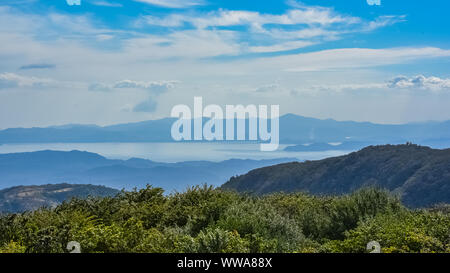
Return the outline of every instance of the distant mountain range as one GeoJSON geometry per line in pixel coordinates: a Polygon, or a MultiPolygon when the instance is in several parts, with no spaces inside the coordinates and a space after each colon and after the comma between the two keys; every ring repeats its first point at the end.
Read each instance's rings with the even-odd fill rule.
{"type": "Polygon", "coordinates": [[[411,207],[421,207],[428,206],[438,203],[450,203],[450,149],[438,150],[420,146],[410,144],[406,145],[394,145],[372,146],[363,149],[343,156],[314,161],[287,163],[253,170],[244,175],[232,178],[221,187],[225,189],[232,189],[241,192],[248,192],[258,194],[263,194],[277,192],[292,192],[303,191],[315,194],[339,194],[348,193],[365,186],[375,186],[385,188],[400,195],[404,203],[411,207]]]}
{"type": "MultiPolygon", "coordinates": [[[[321,143],[340,142],[363,142],[372,144],[403,143],[409,141],[439,148],[444,147],[450,143],[450,121],[440,122],[411,123],[400,125],[385,125],[366,122],[340,121],[329,119],[324,120],[299,116],[291,114],[280,116],[280,142],[287,144],[321,143]]],[[[172,142],[170,130],[175,119],[170,118],[102,127],[94,125],[74,125],[56,126],[44,128],[13,128],[0,131],[0,143],[44,143],[95,142],[172,142]]]]}
{"type": "Polygon", "coordinates": [[[34,185],[63,183],[104,185],[109,187],[131,189],[135,187],[141,188],[148,184],[162,188],[169,192],[175,190],[183,190],[190,186],[205,183],[218,186],[222,184],[232,176],[243,174],[253,169],[296,160],[292,158],[285,158],[265,160],[249,160],[233,159],[220,162],[197,161],[174,163],[162,163],[144,159],[134,158],[127,160],[112,160],[94,153],[75,151],[68,152],[58,151],[40,151],[25,153],[0,154],[0,189],[20,185],[34,185]]]}
{"type": "Polygon", "coordinates": [[[85,185],[61,184],[56,184],[54,185],[30,186],[19,186],[6,189],[0,191],[0,213],[11,213],[35,210],[42,207],[54,207],[60,204],[64,201],[76,197],[84,198],[90,196],[97,196],[101,197],[110,196],[114,196],[120,192],[116,189],[108,188],[103,186],[85,185]]]}
{"type": "Polygon", "coordinates": [[[386,188],[400,196],[405,204],[411,207],[427,207],[439,203],[450,203],[450,149],[441,150],[410,144],[405,145],[390,145],[370,146],[347,155],[315,161],[297,162],[292,158],[287,158],[268,160],[240,160],[234,159],[221,162],[198,161],[174,163],[163,163],[137,158],[126,160],[112,160],[93,153],[74,151],[69,152],[45,151],[26,153],[0,154],[0,188],[13,187],[0,191],[0,213],[31,210],[44,206],[54,206],[72,197],[101,196],[109,196],[118,193],[118,189],[142,188],[147,184],[163,188],[169,192],[173,190],[184,190],[189,186],[206,183],[218,186],[227,181],[221,188],[257,194],[263,194],[277,192],[294,192],[303,191],[318,195],[329,194],[342,194],[351,192],[365,186],[374,186],[386,188]],[[96,186],[91,184],[113,187],[96,186]]]}

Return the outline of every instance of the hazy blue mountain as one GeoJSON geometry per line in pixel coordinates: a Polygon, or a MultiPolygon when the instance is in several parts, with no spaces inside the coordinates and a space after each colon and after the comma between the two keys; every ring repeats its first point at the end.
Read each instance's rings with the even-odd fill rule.
{"type": "Polygon", "coordinates": [[[440,150],[410,144],[408,145],[389,145],[371,146],[347,155],[315,161],[297,162],[287,163],[253,170],[244,175],[231,178],[222,188],[233,189],[242,192],[261,194],[276,192],[292,192],[303,191],[315,194],[339,194],[348,193],[365,186],[376,186],[388,189],[400,195],[404,203],[413,207],[429,206],[438,203],[450,203],[450,149],[440,150]]]}
{"type": "MultiPolygon", "coordinates": [[[[322,120],[289,114],[280,117],[280,143],[295,144],[341,142],[362,142],[374,144],[387,143],[403,143],[407,141],[437,147],[446,147],[450,141],[450,121],[442,122],[434,122],[414,123],[399,125],[387,125],[365,122],[343,121],[337,121],[330,119],[322,120]]],[[[41,143],[60,142],[64,143],[71,142],[171,142],[170,130],[175,119],[171,118],[101,127],[93,125],[74,125],[56,126],[44,128],[13,128],[0,131],[0,143],[41,143]]]]}
{"type": "Polygon", "coordinates": [[[94,153],[75,151],[68,152],[52,151],[39,151],[39,152],[5,154],[0,154],[0,188],[22,185],[35,185],[60,183],[104,185],[109,187],[130,189],[134,187],[141,188],[148,184],[161,187],[168,191],[175,190],[183,190],[189,185],[194,185],[206,183],[213,185],[220,185],[226,181],[232,176],[246,173],[252,169],[295,160],[290,158],[267,160],[249,160],[233,159],[220,162],[197,161],[174,163],[161,163],[148,160],[135,158],[127,160],[111,160],[94,153]]]}
{"type": "Polygon", "coordinates": [[[323,120],[308,118],[289,114],[280,118],[280,137],[284,143],[297,143],[301,144],[314,142],[318,143],[323,142],[327,143],[332,142],[346,142],[350,141],[355,142],[394,143],[403,143],[410,141],[417,143],[430,142],[434,141],[437,142],[450,139],[450,121],[439,122],[414,123],[398,125],[389,125],[377,124],[366,122],[342,121],[336,121],[331,119],[323,120]]]}
{"type": "Polygon", "coordinates": [[[71,142],[156,142],[171,141],[170,129],[175,119],[164,119],[133,123],[116,125],[103,127],[92,125],[73,125],[55,126],[43,128],[11,128],[0,131],[0,143],[45,143],[60,142],[64,143],[71,142]]]}
{"type": "Polygon", "coordinates": [[[105,187],[103,186],[70,184],[50,184],[52,185],[30,186],[18,186],[0,190],[0,213],[11,213],[34,210],[43,207],[54,207],[62,203],[63,201],[68,200],[74,197],[84,198],[89,196],[96,197],[114,196],[119,193],[119,190],[105,187]]]}

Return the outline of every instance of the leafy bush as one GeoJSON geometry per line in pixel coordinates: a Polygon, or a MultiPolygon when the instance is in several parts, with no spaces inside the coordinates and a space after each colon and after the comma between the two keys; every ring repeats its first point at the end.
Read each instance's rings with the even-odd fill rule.
{"type": "Polygon", "coordinates": [[[304,239],[303,235],[300,228],[294,220],[288,217],[283,217],[271,204],[264,202],[264,200],[250,198],[244,201],[234,203],[226,210],[218,221],[216,226],[229,231],[236,231],[250,241],[250,252],[285,252],[294,251],[304,239]],[[260,246],[264,243],[264,247],[260,246]]]}
{"type": "Polygon", "coordinates": [[[380,243],[383,252],[389,253],[392,252],[415,253],[432,252],[444,252],[448,251],[450,243],[450,217],[442,214],[436,214],[425,212],[406,212],[396,213],[380,214],[363,222],[355,229],[347,232],[345,240],[341,241],[333,241],[326,244],[324,249],[333,252],[365,252],[367,242],[375,240],[380,243]]]}
{"type": "Polygon", "coordinates": [[[203,229],[218,220],[221,215],[230,205],[232,203],[240,198],[237,194],[216,189],[210,186],[205,185],[201,187],[198,186],[187,189],[184,193],[176,193],[168,197],[168,206],[170,209],[166,212],[163,223],[167,226],[189,226],[192,235],[195,235],[203,229]]]}
{"type": "Polygon", "coordinates": [[[196,239],[198,246],[198,252],[203,253],[244,253],[249,251],[248,246],[248,242],[240,237],[237,231],[232,232],[223,230],[219,228],[214,229],[206,229],[205,231],[201,231],[196,239]]]}
{"type": "Polygon", "coordinates": [[[26,247],[16,242],[12,241],[10,242],[4,246],[0,248],[0,253],[25,253],[26,249],[26,247]]]}
{"type": "Polygon", "coordinates": [[[325,236],[326,238],[335,239],[343,239],[345,231],[356,228],[359,222],[369,217],[373,217],[380,213],[399,212],[403,209],[399,199],[394,197],[387,191],[374,188],[365,188],[355,192],[355,193],[337,199],[334,204],[331,214],[331,223],[330,228],[325,236]]]}
{"type": "Polygon", "coordinates": [[[82,252],[106,252],[190,253],[283,252],[366,252],[367,243],[374,240],[380,242],[383,252],[450,252],[450,215],[446,204],[431,209],[411,211],[401,205],[396,197],[383,190],[372,188],[363,189],[350,195],[317,197],[301,193],[291,194],[273,194],[265,196],[247,196],[206,186],[189,188],[183,193],[165,195],[162,189],[149,187],[128,192],[123,191],[115,197],[72,199],[53,209],[42,209],[32,212],[0,215],[0,253],[20,252],[43,253],[65,253],[68,241],[80,242],[82,252]]]}

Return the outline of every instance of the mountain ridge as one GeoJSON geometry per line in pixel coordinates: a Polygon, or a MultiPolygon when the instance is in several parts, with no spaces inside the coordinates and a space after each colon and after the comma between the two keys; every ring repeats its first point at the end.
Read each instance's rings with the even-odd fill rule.
{"type": "MultiPolygon", "coordinates": [[[[436,122],[438,121],[400,124],[380,124],[368,122],[346,121],[338,121],[331,119],[319,119],[289,114],[280,117],[280,142],[287,144],[301,144],[313,142],[338,142],[351,141],[368,142],[372,144],[399,143],[411,141],[425,145],[429,145],[443,142],[450,143],[450,121],[436,122]]],[[[22,128],[11,128],[0,130],[0,143],[75,143],[124,142],[173,142],[170,132],[175,118],[164,118],[153,120],[104,126],[88,125],[68,125],[44,127],[22,128]]]]}
{"type": "Polygon", "coordinates": [[[99,184],[111,187],[131,189],[135,187],[141,188],[149,184],[163,188],[167,191],[178,190],[183,190],[188,186],[204,183],[219,186],[232,176],[245,173],[255,168],[277,164],[294,160],[294,158],[284,158],[261,160],[239,159],[232,159],[220,162],[198,161],[192,161],[173,163],[156,162],[151,160],[135,158],[124,160],[106,158],[98,154],[74,150],[69,152],[45,150],[43,151],[18,153],[0,154],[0,189],[17,185],[56,184],[64,182],[75,184],[99,184]]]}
{"type": "Polygon", "coordinates": [[[351,192],[366,186],[373,186],[385,188],[400,195],[404,203],[412,207],[428,206],[442,202],[450,204],[450,149],[439,150],[416,145],[410,144],[406,145],[386,145],[370,146],[358,151],[342,156],[313,161],[285,163],[253,170],[246,174],[232,178],[222,186],[222,188],[258,194],[263,194],[275,192],[291,192],[304,191],[313,194],[342,194],[351,192]]]}

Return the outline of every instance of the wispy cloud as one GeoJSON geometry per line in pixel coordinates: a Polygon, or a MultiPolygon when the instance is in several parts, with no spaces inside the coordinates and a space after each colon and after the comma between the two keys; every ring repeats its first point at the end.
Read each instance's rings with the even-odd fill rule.
{"type": "Polygon", "coordinates": [[[203,1],[199,0],[200,1],[182,0],[135,0],[133,1],[145,3],[157,6],[165,7],[170,8],[185,8],[193,6],[203,5],[204,3],[203,1]]]}
{"type": "MultiPolygon", "coordinates": [[[[314,85],[309,87],[303,88],[303,92],[311,94],[317,91],[316,95],[326,92],[329,93],[362,92],[369,90],[372,92],[387,92],[391,93],[391,89],[394,89],[408,91],[420,90],[433,91],[439,91],[450,90],[450,79],[441,78],[433,76],[426,77],[422,75],[418,75],[413,77],[399,76],[393,78],[386,82],[374,82],[354,83],[323,85],[314,85]]],[[[264,91],[273,91],[270,85],[266,88],[262,89],[264,91]]],[[[294,93],[299,94],[302,92],[297,91],[294,93]]]]}
{"type": "Polygon", "coordinates": [[[397,23],[406,21],[406,15],[400,15],[396,16],[391,15],[387,16],[380,16],[378,17],[373,21],[368,22],[363,28],[367,31],[372,31],[377,29],[380,28],[396,24],[397,23]]]}
{"type": "Polygon", "coordinates": [[[416,60],[443,57],[450,57],[450,50],[430,47],[422,47],[418,48],[412,47],[400,48],[373,49],[367,48],[352,48],[325,50],[321,51],[278,57],[276,63],[282,63],[286,67],[291,67],[285,71],[296,72],[337,70],[367,67],[373,67],[405,63],[411,62],[416,60]]]}
{"type": "Polygon", "coordinates": [[[109,92],[115,90],[122,89],[126,89],[130,90],[134,89],[146,91],[146,98],[142,101],[133,106],[132,104],[127,104],[121,107],[120,111],[127,112],[148,113],[152,113],[156,111],[158,103],[157,104],[156,98],[174,88],[180,82],[176,81],[156,81],[150,82],[140,81],[126,80],[122,80],[113,84],[95,83],[89,85],[89,91],[105,92],[109,92]]]}
{"type": "Polygon", "coordinates": [[[94,92],[98,91],[103,92],[108,92],[112,90],[112,86],[106,84],[100,83],[93,83],[89,85],[88,88],[89,91],[94,91],[94,92]]]}
{"type": "Polygon", "coordinates": [[[37,88],[55,86],[57,82],[51,79],[48,79],[33,77],[22,76],[14,73],[1,73],[0,76],[0,89],[10,88],[23,87],[28,87],[37,88]]]}
{"type": "Polygon", "coordinates": [[[201,15],[173,14],[163,17],[146,16],[145,18],[148,24],[164,26],[180,26],[185,23],[190,24],[198,28],[218,27],[242,25],[246,25],[250,26],[255,30],[261,30],[264,26],[269,24],[286,25],[297,25],[302,24],[311,25],[315,24],[322,25],[327,25],[340,23],[349,24],[355,24],[361,22],[361,19],[357,17],[346,16],[335,13],[332,9],[311,7],[305,7],[301,9],[289,10],[285,13],[280,15],[272,14],[265,14],[251,11],[229,10],[220,10],[201,15]]]}
{"type": "Polygon", "coordinates": [[[255,89],[254,91],[258,93],[266,93],[273,92],[277,91],[280,87],[280,85],[275,83],[274,84],[270,84],[261,86],[255,89]]]}
{"type": "Polygon", "coordinates": [[[419,76],[412,77],[398,76],[389,81],[388,87],[392,88],[411,89],[420,89],[435,90],[433,91],[440,90],[450,90],[450,79],[445,79],[433,76],[428,77],[421,75],[417,75],[419,76]]]}
{"type": "Polygon", "coordinates": [[[93,83],[89,85],[88,89],[91,91],[110,91],[114,89],[139,89],[147,91],[154,95],[158,95],[166,92],[175,87],[179,82],[177,81],[160,81],[148,82],[140,81],[126,80],[122,80],[113,84],[97,83],[93,83]]]}
{"type": "Polygon", "coordinates": [[[227,42],[240,45],[242,53],[259,53],[285,51],[339,39],[345,34],[371,31],[401,22],[405,20],[405,16],[380,16],[371,21],[367,21],[357,17],[341,14],[329,8],[296,4],[295,9],[289,10],[282,14],[274,14],[240,10],[220,10],[203,13],[174,13],[164,16],[143,16],[135,25],[152,25],[167,28],[169,36],[177,33],[182,33],[187,29],[199,31],[206,31],[226,29],[233,34],[234,39],[227,42]],[[236,26],[244,27],[238,30],[228,30],[236,26]]]}
{"type": "Polygon", "coordinates": [[[105,1],[100,0],[98,1],[91,1],[90,3],[97,6],[112,7],[123,7],[123,5],[122,4],[117,2],[105,1]]]}
{"type": "Polygon", "coordinates": [[[164,59],[172,58],[193,59],[198,59],[210,57],[214,57],[224,55],[238,55],[243,52],[243,45],[237,42],[237,33],[226,30],[185,30],[166,34],[165,36],[149,35],[141,35],[141,37],[129,39],[123,42],[123,47],[126,52],[139,52],[141,58],[164,59]]]}
{"type": "Polygon", "coordinates": [[[66,3],[70,6],[74,6],[74,5],[78,6],[81,5],[81,1],[83,0],[66,0],[66,3]]]}
{"type": "Polygon", "coordinates": [[[46,90],[50,88],[61,88],[62,91],[68,88],[84,88],[87,86],[83,82],[71,81],[64,81],[51,78],[40,77],[16,74],[16,73],[5,72],[0,74],[0,89],[11,89],[15,88],[25,90],[23,89],[32,90],[46,90]]]}
{"type": "Polygon", "coordinates": [[[127,80],[123,80],[114,84],[113,88],[125,88],[136,89],[134,88],[142,89],[146,90],[156,95],[164,93],[171,89],[175,87],[175,86],[178,82],[177,81],[157,82],[147,82],[137,81],[127,80]]]}
{"type": "Polygon", "coordinates": [[[291,42],[287,42],[274,45],[270,46],[252,46],[248,48],[250,52],[257,53],[261,53],[276,52],[292,50],[302,48],[313,45],[316,43],[309,41],[289,41],[291,42]]]}

